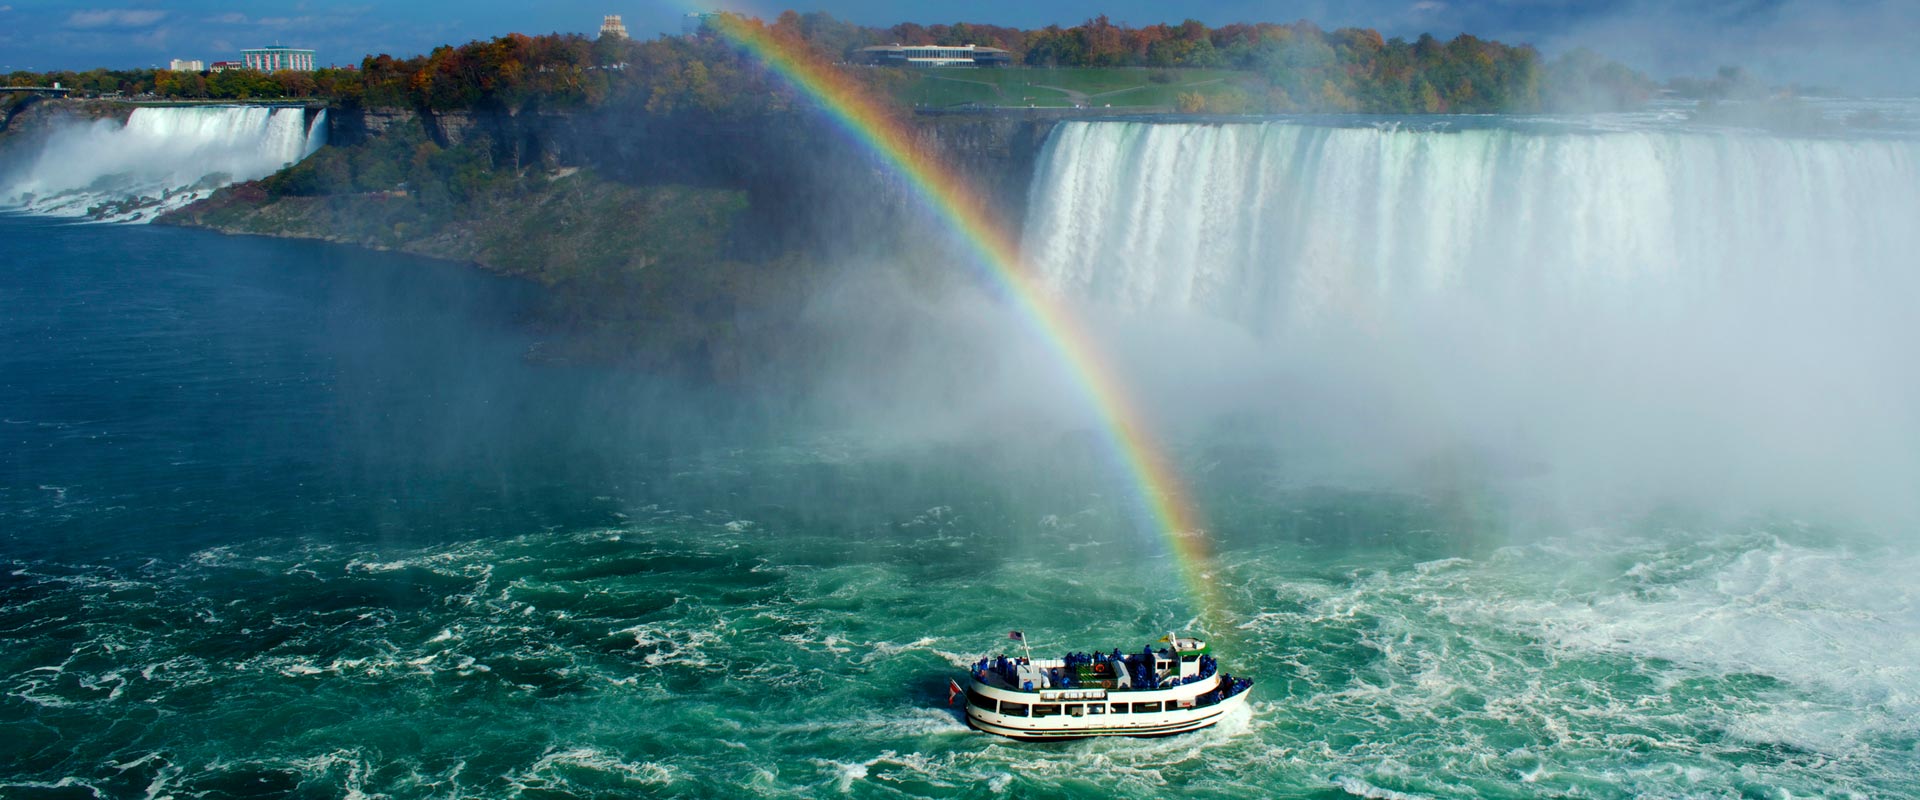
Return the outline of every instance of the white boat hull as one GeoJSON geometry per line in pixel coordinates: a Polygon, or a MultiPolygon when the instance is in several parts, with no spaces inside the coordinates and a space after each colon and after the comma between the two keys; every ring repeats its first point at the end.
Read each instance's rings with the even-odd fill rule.
{"type": "MultiPolygon", "coordinates": [[[[949,700],[964,694],[968,725],[984,732],[1029,741],[1061,740],[1103,736],[1151,737],[1179,734],[1211,727],[1233,710],[1246,708],[1253,681],[1222,674],[1200,639],[1170,635],[1160,641],[1170,644],[1170,649],[1142,649],[1139,653],[1123,655],[1119,652],[1067,653],[1062,659],[1045,660],[1001,655],[981,659],[970,667],[967,686],[952,683],[949,700]]],[[[1018,631],[1011,638],[1022,639],[1018,631]]]]}
{"type": "MultiPolygon", "coordinates": [[[[1229,711],[1247,706],[1249,691],[1244,691],[1211,705],[1149,713],[1112,713],[1077,716],[1058,714],[1042,717],[1007,715],[983,709],[970,702],[964,707],[969,725],[981,731],[1017,739],[1032,741],[1064,740],[1102,736],[1153,737],[1192,732],[1217,724],[1229,711]]],[[[1117,693],[1112,699],[1122,699],[1117,693]]]]}

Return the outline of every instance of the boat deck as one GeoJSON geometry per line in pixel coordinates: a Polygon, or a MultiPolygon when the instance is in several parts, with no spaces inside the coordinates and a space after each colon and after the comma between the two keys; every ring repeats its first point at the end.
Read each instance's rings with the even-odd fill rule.
{"type": "Polygon", "coordinates": [[[1229,709],[1245,706],[1253,681],[1223,673],[1201,640],[1170,635],[1161,641],[1172,646],[1156,650],[1151,645],[1129,655],[1118,650],[1090,653],[1071,652],[1056,660],[1000,655],[980,659],[970,666],[971,685],[952,684],[949,703],[965,694],[965,712],[969,725],[987,732],[1024,740],[1054,740],[1101,736],[1160,736],[1191,731],[1214,725],[1229,709]]]}
{"type": "MultiPolygon", "coordinates": [[[[1147,648],[1137,653],[1123,654],[1116,649],[1105,653],[1070,653],[1059,659],[1028,659],[1001,655],[982,659],[971,666],[971,671],[976,681],[994,688],[1017,692],[1089,689],[1099,689],[1111,692],[1156,691],[1197,683],[1214,684],[1219,665],[1212,657],[1203,653],[1183,653],[1147,648]]],[[[1231,679],[1217,682],[1231,687],[1231,679]]]]}

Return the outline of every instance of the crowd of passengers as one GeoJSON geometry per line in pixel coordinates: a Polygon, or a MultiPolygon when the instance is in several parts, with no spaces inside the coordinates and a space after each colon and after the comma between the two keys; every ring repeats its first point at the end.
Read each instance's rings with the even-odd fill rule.
{"type": "Polygon", "coordinates": [[[1253,679],[1243,678],[1236,678],[1228,674],[1223,674],[1219,686],[1214,690],[1198,697],[1195,702],[1197,706],[1208,706],[1239,694],[1250,688],[1253,683],[1253,679]]]}
{"type": "MultiPolygon", "coordinates": [[[[1097,667],[1104,664],[1108,667],[1101,680],[1110,678],[1115,664],[1127,671],[1131,687],[1138,689],[1165,688],[1192,683],[1212,676],[1217,668],[1217,661],[1210,655],[1200,655],[1198,675],[1183,677],[1175,674],[1162,677],[1155,674],[1155,660],[1177,659],[1177,654],[1162,648],[1157,652],[1148,645],[1140,653],[1123,655],[1117,647],[1110,653],[1068,653],[1063,657],[1064,667],[1048,668],[1046,672],[1051,688],[1082,688],[1078,678],[1082,667],[1097,667]]],[[[1018,686],[1027,691],[1036,690],[1031,681],[1022,681],[1018,670],[1028,659],[999,655],[990,659],[982,658],[972,669],[976,679],[984,681],[988,674],[998,674],[1008,686],[1018,686]]]]}

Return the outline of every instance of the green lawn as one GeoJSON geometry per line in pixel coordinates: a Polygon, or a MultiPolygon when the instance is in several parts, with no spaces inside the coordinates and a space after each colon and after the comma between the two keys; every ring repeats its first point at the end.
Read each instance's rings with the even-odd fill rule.
{"type": "Polygon", "coordinates": [[[1258,76],[1242,71],[1190,69],[1070,68],[1005,67],[1001,68],[887,68],[912,70],[912,78],[899,82],[895,98],[907,105],[941,107],[969,104],[999,106],[1086,107],[1173,107],[1179,94],[1191,92],[1215,99],[1257,91],[1258,76]]]}

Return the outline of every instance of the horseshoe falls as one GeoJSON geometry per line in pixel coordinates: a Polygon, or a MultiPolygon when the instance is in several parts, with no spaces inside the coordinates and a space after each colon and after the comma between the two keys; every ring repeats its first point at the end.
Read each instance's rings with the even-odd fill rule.
{"type": "Polygon", "coordinates": [[[0,206],[36,214],[117,222],[144,222],[211,194],[213,190],[232,183],[262,178],[304,158],[326,143],[326,111],[320,109],[309,124],[306,109],[253,106],[136,107],[123,124],[112,120],[69,125],[51,135],[36,157],[0,179],[0,206]]]}
{"type": "MultiPolygon", "coordinates": [[[[860,293],[803,299],[848,317],[878,318],[876,340],[832,343],[883,366],[839,365],[843,395],[874,396],[872,415],[674,384],[630,370],[530,358],[552,334],[517,323],[548,299],[535,287],[455,265],[309,242],[0,214],[0,797],[20,797],[760,797],[1367,798],[1920,797],[1920,512],[1920,315],[1911,313],[1920,230],[1920,144],[1894,136],[1793,137],[1655,121],[1617,126],[1489,116],[1398,121],[1070,122],[1053,129],[1034,168],[1023,233],[1028,258],[1082,315],[1196,498],[1224,622],[1204,634],[1230,673],[1255,679],[1250,713],[1191,736],[1024,744],[968,730],[946,683],[1020,629],[1036,653],[1138,646],[1197,625],[1174,559],[1094,435],[1045,414],[1060,380],[1004,304],[943,284],[886,294],[858,270],[860,293]],[[899,371],[896,341],[960,331],[899,371]]],[[[110,161],[43,157],[32,174],[74,214],[113,198],[154,197],[294,158],[312,141],[290,112],[166,113],[178,140],[107,123],[76,131],[110,161]]]]}
{"type": "Polygon", "coordinates": [[[1056,290],[1167,336],[1212,325],[1169,355],[1179,375],[1145,385],[1194,384],[1176,403],[1183,410],[1219,403],[1279,427],[1278,437],[1373,475],[1389,464],[1469,454],[1496,470],[1530,469],[1565,502],[1711,502],[1715,507],[1910,516],[1919,507],[1902,488],[1920,479],[1920,362],[1909,349],[1920,332],[1910,301],[1920,284],[1920,143],[1910,138],[1797,138],[1660,123],[1597,130],[1540,120],[1462,119],[1377,125],[1064,123],[1048,142],[1035,176],[1025,244],[1030,259],[1056,290]]]}
{"type": "Polygon", "coordinates": [[[1301,330],[1363,308],[1385,312],[1423,298],[1500,298],[1529,302],[1603,294],[1664,302],[1709,300],[1715,293],[1795,278],[1830,284],[1910,272],[1920,234],[1911,223],[1920,207],[1920,147],[1910,140],[1828,140],[1666,131],[1555,133],[1496,127],[1451,132],[1407,126],[1347,127],[1273,123],[1204,125],[1073,122],[1053,133],[1034,181],[1034,207],[1027,225],[1029,256],[1065,291],[1134,308],[1183,310],[1226,317],[1257,328],[1301,330]]]}

